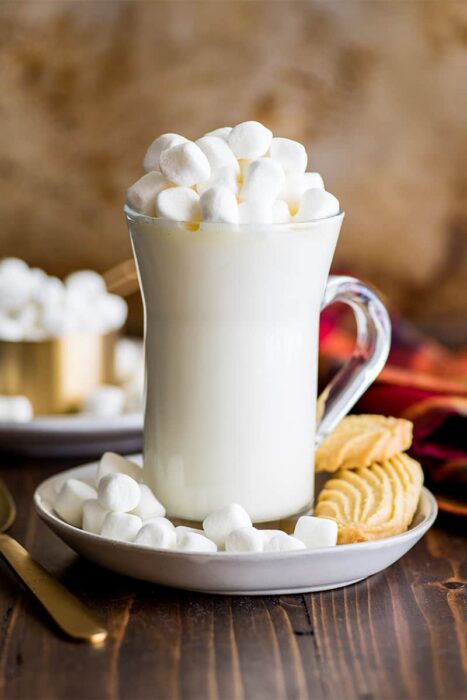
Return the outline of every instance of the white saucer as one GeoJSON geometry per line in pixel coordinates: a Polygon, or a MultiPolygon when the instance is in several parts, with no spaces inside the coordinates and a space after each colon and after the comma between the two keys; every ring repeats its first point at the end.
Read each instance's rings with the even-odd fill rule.
{"type": "Polygon", "coordinates": [[[133,544],[113,541],[83,531],[67,524],[54,514],[52,507],[58,485],[66,478],[71,477],[93,481],[97,463],[91,463],[56,475],[43,482],[34,493],[34,502],[38,514],[53,531],[80,555],[115,572],[161,585],[215,594],[254,595],[312,592],[342,587],[359,581],[388,567],[411,549],[433,524],[437,514],[436,500],[427,489],[423,489],[418,509],[410,529],[403,534],[376,541],[311,550],[304,550],[281,553],[233,554],[222,552],[213,554],[193,553],[151,549],[133,544]]]}
{"type": "Polygon", "coordinates": [[[0,422],[0,449],[22,455],[38,457],[94,457],[108,450],[125,454],[142,450],[143,413],[128,413],[109,418],[81,415],[63,415],[38,417],[26,423],[0,422]]]}

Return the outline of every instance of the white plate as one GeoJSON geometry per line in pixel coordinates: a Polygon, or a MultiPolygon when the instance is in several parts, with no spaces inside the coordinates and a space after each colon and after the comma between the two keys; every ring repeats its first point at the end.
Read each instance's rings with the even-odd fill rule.
{"type": "Polygon", "coordinates": [[[83,531],[67,524],[54,514],[52,506],[57,487],[65,478],[73,477],[88,480],[95,478],[96,462],[61,473],[48,479],[39,486],[34,495],[35,506],[39,515],[53,531],[80,555],[104,567],[121,574],[167,586],[209,593],[253,595],[297,593],[319,591],[341,587],[357,582],[386,568],[403,556],[430,528],[437,515],[436,501],[430,492],[424,487],[416,515],[410,529],[403,534],[371,542],[281,553],[233,554],[223,552],[214,554],[192,553],[152,549],[127,543],[113,541],[83,531]]]}
{"type": "Polygon", "coordinates": [[[0,449],[18,454],[37,457],[43,456],[52,457],[93,457],[109,450],[125,454],[142,450],[143,417],[141,413],[128,413],[109,418],[80,415],[43,416],[24,423],[0,422],[0,449]]]}

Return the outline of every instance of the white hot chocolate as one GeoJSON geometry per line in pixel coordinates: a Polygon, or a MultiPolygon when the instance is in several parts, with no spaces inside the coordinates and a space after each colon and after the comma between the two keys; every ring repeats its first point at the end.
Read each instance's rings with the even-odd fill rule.
{"type": "Polygon", "coordinates": [[[308,224],[239,227],[222,224],[203,224],[196,232],[181,223],[127,214],[145,300],[147,384],[144,451],[144,478],[172,516],[200,521],[215,509],[234,502],[242,504],[254,522],[275,520],[303,511],[312,503],[319,311],[343,215],[308,224]]]}

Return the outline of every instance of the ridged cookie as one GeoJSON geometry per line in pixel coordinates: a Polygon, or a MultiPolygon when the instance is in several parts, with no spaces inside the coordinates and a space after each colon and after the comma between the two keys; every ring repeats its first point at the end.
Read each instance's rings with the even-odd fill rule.
{"type": "Polygon", "coordinates": [[[380,463],[376,463],[368,467],[351,470],[341,470],[327,482],[319,496],[313,515],[334,519],[338,525],[338,543],[342,544],[373,540],[401,533],[407,530],[415,514],[423,482],[423,474],[420,464],[405,454],[398,454],[380,463]]]}
{"type": "Polygon", "coordinates": [[[365,467],[390,458],[397,453],[403,452],[409,448],[412,442],[412,423],[408,420],[378,415],[352,415],[344,418],[331,434],[320,445],[316,453],[315,468],[317,472],[325,471],[332,472],[342,469],[365,467]]]}

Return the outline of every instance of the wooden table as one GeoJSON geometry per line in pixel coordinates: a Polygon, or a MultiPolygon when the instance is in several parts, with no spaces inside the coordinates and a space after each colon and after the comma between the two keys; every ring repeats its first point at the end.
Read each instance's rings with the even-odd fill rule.
{"type": "Polygon", "coordinates": [[[44,526],[32,510],[31,492],[42,479],[73,464],[69,462],[38,461],[1,457],[0,473],[17,500],[18,519],[11,533],[78,596],[104,617],[111,632],[108,642],[99,649],[77,644],[64,639],[4,562],[0,562],[0,699],[52,699],[165,698],[225,699],[246,698],[381,699],[467,699],[467,540],[458,523],[440,521],[406,557],[384,572],[354,586],[316,594],[263,597],[218,597],[170,590],[120,577],[80,559],[44,526]]]}

